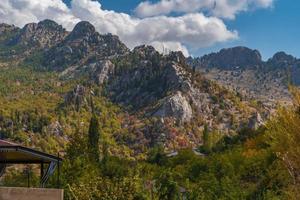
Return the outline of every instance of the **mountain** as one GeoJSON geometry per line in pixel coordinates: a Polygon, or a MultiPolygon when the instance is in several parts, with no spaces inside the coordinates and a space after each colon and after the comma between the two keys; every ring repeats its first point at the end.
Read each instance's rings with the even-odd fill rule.
{"type": "MultiPolygon", "coordinates": [[[[56,119],[63,112],[67,122],[59,122],[61,118],[45,124],[51,135],[54,129],[55,134],[64,137],[65,130],[74,128],[74,122],[69,112],[88,115],[96,111],[100,117],[105,106],[100,109],[96,106],[105,99],[115,106],[120,107],[121,111],[116,115],[123,119],[118,122],[127,130],[132,132],[128,138],[118,135],[112,135],[117,142],[128,144],[132,150],[140,151],[139,145],[143,144],[147,146],[163,142],[168,149],[174,146],[196,146],[202,141],[201,136],[205,126],[212,131],[219,131],[225,134],[233,134],[244,128],[258,128],[269,115],[267,109],[256,105],[249,101],[245,101],[242,96],[206,78],[198,72],[192,70],[181,52],[172,52],[168,55],[162,55],[152,47],[143,45],[130,50],[121,42],[117,36],[110,34],[99,34],[89,22],[82,21],[77,24],[71,32],[67,32],[63,27],[48,19],[38,23],[27,24],[21,29],[8,25],[2,25],[0,37],[4,38],[0,43],[2,55],[0,59],[3,66],[15,66],[11,68],[3,68],[6,73],[10,73],[15,80],[13,87],[19,92],[10,94],[6,98],[17,98],[24,102],[24,92],[29,93],[33,96],[25,101],[40,101],[41,95],[46,98],[47,96],[56,98],[48,103],[53,107],[45,109],[51,113],[51,119],[56,119]],[[38,73],[38,79],[25,78],[31,81],[25,84],[26,80],[13,73],[19,70],[31,70],[32,75],[38,73]],[[136,120],[127,121],[123,118],[128,115],[136,120]],[[32,87],[38,80],[38,86],[32,87]],[[22,92],[17,88],[22,87],[22,92]]],[[[242,47],[242,53],[249,57],[245,58],[213,61],[219,56],[215,55],[205,58],[205,63],[214,63],[229,62],[223,66],[227,68],[234,64],[251,64],[259,65],[260,54],[242,47]]],[[[239,48],[228,52],[221,52],[222,56],[239,53],[239,48]]],[[[27,130],[30,125],[28,120],[24,120],[23,128],[27,130]]],[[[24,118],[32,111],[26,110],[24,118]]],[[[8,121],[15,119],[6,115],[8,121]]],[[[12,83],[5,79],[8,85],[12,83]]],[[[44,130],[43,126],[37,130],[44,130]]],[[[42,101],[48,102],[49,98],[42,101]]],[[[6,123],[5,127],[10,127],[6,123]]]]}
{"type": "Polygon", "coordinates": [[[252,50],[246,47],[233,47],[235,48],[222,49],[220,52],[216,53],[212,53],[204,56],[200,58],[197,62],[202,66],[208,68],[218,68],[230,70],[230,69],[241,68],[249,68],[258,67],[262,65],[261,54],[256,50],[252,50]]]}
{"type": "Polygon", "coordinates": [[[3,44],[3,41],[5,41],[10,37],[11,37],[12,34],[17,34],[20,30],[19,28],[12,25],[4,24],[6,23],[1,23],[0,26],[0,32],[1,38],[0,40],[3,44]]]}
{"type": "Polygon", "coordinates": [[[26,25],[21,29],[19,33],[8,42],[8,46],[23,46],[26,48],[48,48],[57,44],[62,41],[67,34],[67,32],[62,26],[57,24],[56,22],[49,20],[45,20],[38,23],[31,23],[26,25]]]}
{"type": "Polygon", "coordinates": [[[291,96],[288,88],[290,84],[298,86],[299,84],[299,77],[300,61],[294,57],[283,52],[278,52],[266,62],[262,61],[260,53],[256,50],[252,50],[245,47],[233,47],[235,48],[223,49],[217,53],[213,53],[202,57],[193,59],[189,58],[187,59],[189,64],[201,72],[208,79],[213,80],[229,89],[239,93],[249,100],[254,100],[263,104],[272,110],[276,107],[277,103],[291,104],[291,96]]]}
{"type": "Polygon", "coordinates": [[[30,55],[40,51],[44,51],[53,46],[61,42],[65,38],[68,33],[62,26],[53,21],[49,20],[45,20],[38,23],[34,23],[26,24],[22,29],[11,26],[6,26],[6,32],[1,34],[1,37],[6,36],[1,42],[0,54],[0,58],[11,59],[24,59],[30,55]]]}
{"type": "Polygon", "coordinates": [[[71,66],[78,65],[87,64],[101,60],[111,57],[124,54],[128,52],[129,50],[119,39],[118,37],[110,34],[100,35],[95,29],[89,22],[82,21],[77,24],[72,31],[65,39],[58,44],[52,47],[49,51],[45,52],[43,63],[44,66],[51,70],[63,70],[71,66]]]}
{"type": "Polygon", "coordinates": [[[154,116],[162,118],[175,118],[179,123],[184,122],[198,121],[203,126],[208,123],[211,128],[218,129],[225,131],[233,131],[234,126],[241,127],[243,123],[247,123],[247,118],[251,113],[255,113],[256,109],[245,103],[245,107],[251,111],[248,113],[239,107],[239,101],[235,94],[228,91],[204,78],[199,74],[194,74],[187,64],[185,63],[185,59],[181,52],[173,52],[165,56],[160,55],[153,47],[145,46],[141,46],[135,48],[131,53],[117,60],[115,67],[115,74],[109,79],[107,88],[113,101],[131,108],[136,111],[145,111],[146,116],[154,116]],[[238,120],[238,124],[234,124],[232,120],[235,116],[238,120]]]}

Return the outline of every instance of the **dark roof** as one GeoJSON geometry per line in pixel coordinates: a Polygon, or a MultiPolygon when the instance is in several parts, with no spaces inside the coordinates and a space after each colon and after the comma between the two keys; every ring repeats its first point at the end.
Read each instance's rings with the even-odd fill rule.
{"type": "Polygon", "coordinates": [[[0,140],[0,163],[15,164],[28,164],[32,163],[32,164],[56,162],[62,162],[62,159],[56,156],[52,155],[39,151],[10,142],[2,140],[0,140]]]}

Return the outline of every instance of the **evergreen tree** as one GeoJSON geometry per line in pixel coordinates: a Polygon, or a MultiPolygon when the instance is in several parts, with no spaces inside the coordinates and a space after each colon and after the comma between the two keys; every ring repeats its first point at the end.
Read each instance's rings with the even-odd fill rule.
{"type": "Polygon", "coordinates": [[[91,153],[91,157],[97,161],[99,160],[99,139],[100,137],[99,124],[98,120],[95,114],[93,114],[93,116],[91,118],[89,127],[88,138],[89,146],[91,153]]]}
{"type": "Polygon", "coordinates": [[[209,132],[207,124],[205,124],[203,132],[203,149],[205,152],[209,152],[210,151],[209,136],[209,132]]]}
{"type": "Polygon", "coordinates": [[[175,200],[179,199],[179,187],[177,183],[172,176],[172,173],[169,171],[165,171],[167,172],[162,172],[162,173],[158,179],[157,182],[157,190],[159,199],[164,200],[175,200]]]}

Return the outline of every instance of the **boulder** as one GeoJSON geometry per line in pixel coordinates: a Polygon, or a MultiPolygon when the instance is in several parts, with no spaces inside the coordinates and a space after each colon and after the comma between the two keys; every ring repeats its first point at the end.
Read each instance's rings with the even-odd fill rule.
{"type": "Polygon", "coordinates": [[[185,96],[179,91],[174,95],[165,99],[163,103],[160,107],[154,114],[153,116],[165,118],[166,117],[172,117],[180,121],[181,122],[188,122],[191,120],[193,113],[192,109],[185,96]]]}
{"type": "Polygon", "coordinates": [[[48,126],[48,132],[52,135],[59,136],[63,136],[63,129],[61,125],[58,121],[56,121],[52,123],[48,126]]]}
{"type": "Polygon", "coordinates": [[[264,122],[261,116],[257,111],[256,114],[255,112],[249,120],[248,127],[250,129],[251,129],[255,130],[259,128],[260,126],[264,125],[264,122]]]}

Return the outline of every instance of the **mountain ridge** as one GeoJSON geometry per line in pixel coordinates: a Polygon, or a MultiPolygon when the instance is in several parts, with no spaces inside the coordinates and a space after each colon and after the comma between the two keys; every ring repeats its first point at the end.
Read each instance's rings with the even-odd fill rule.
{"type": "MultiPolygon", "coordinates": [[[[60,26],[49,19],[39,23],[26,25],[21,31],[17,31],[16,35],[12,34],[1,43],[1,52],[10,58],[28,66],[34,66],[34,70],[48,71],[57,74],[60,78],[60,85],[67,81],[77,81],[81,82],[66,94],[65,103],[59,105],[66,107],[73,105],[79,111],[81,107],[91,112],[91,96],[96,93],[88,89],[90,85],[97,88],[97,94],[109,99],[112,103],[121,107],[123,111],[128,112],[141,120],[160,119],[157,138],[158,141],[164,141],[170,146],[171,140],[166,139],[171,132],[170,126],[180,130],[179,134],[195,147],[201,140],[201,134],[205,127],[231,135],[244,128],[257,129],[270,115],[271,110],[268,106],[254,104],[236,91],[228,89],[204,74],[192,69],[189,60],[185,58],[182,52],[172,52],[167,55],[163,55],[150,46],[142,45],[130,50],[120,41],[118,37],[110,34],[100,35],[89,22],[79,22],[71,32],[67,32],[60,26]],[[50,42],[51,38],[57,34],[60,36],[55,40],[50,42]],[[20,41],[13,45],[6,41],[20,41]],[[31,44],[33,37],[38,42],[31,44]],[[17,40],[14,38],[22,38],[17,40]]],[[[252,69],[261,68],[259,61],[261,57],[258,51],[240,47],[228,53],[224,50],[220,53],[224,56],[239,53],[239,49],[250,58],[224,59],[230,63],[224,67],[236,70],[232,65],[243,63],[250,63],[248,67],[256,66],[252,69]]],[[[284,56],[280,54],[274,57],[281,62],[284,56]]],[[[205,60],[211,59],[208,55],[205,60]]]]}
{"type": "Polygon", "coordinates": [[[192,67],[200,71],[204,76],[221,84],[232,90],[236,91],[251,100],[261,101],[264,104],[271,108],[275,109],[277,104],[277,103],[290,104],[292,100],[289,91],[289,85],[293,85],[298,86],[300,82],[299,80],[300,60],[283,52],[278,52],[274,54],[274,56],[265,61],[262,60],[259,52],[245,47],[232,47],[234,48],[223,49],[216,53],[209,54],[198,58],[188,58],[187,61],[192,67]],[[244,63],[245,60],[253,60],[248,63],[244,63]],[[225,54],[228,59],[223,59],[225,54]]]}

